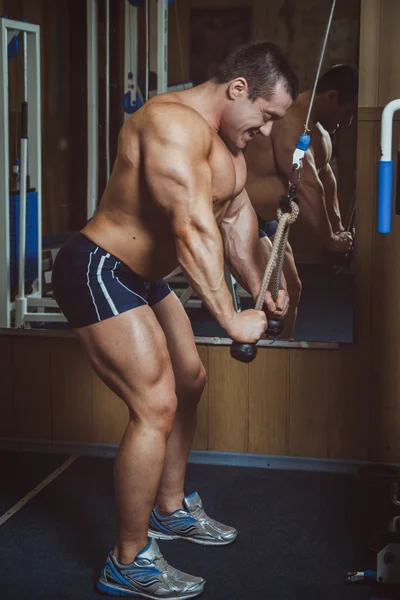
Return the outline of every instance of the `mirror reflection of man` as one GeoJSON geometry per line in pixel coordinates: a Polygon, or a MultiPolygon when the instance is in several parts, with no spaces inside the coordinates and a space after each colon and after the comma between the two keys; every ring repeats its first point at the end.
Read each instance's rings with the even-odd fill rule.
{"type": "MultiPolygon", "coordinates": [[[[334,133],[340,125],[350,125],[357,108],[358,80],[358,71],[352,66],[344,64],[332,67],[321,76],[318,82],[309,124],[311,139],[311,143],[304,159],[300,183],[297,192],[302,217],[325,249],[332,253],[343,254],[350,249],[352,242],[352,235],[344,230],[340,212],[336,180],[330,164],[332,153],[332,143],[330,135],[334,133]]],[[[303,132],[311,99],[312,91],[308,90],[300,94],[283,119],[275,123],[269,137],[256,136],[249,145],[245,154],[248,172],[246,189],[260,220],[265,223],[267,233],[273,232],[276,227],[276,213],[281,196],[287,192],[288,182],[292,172],[292,157],[299,137],[303,132]]],[[[280,338],[291,338],[293,334],[301,292],[301,281],[298,274],[292,250],[288,244],[283,268],[290,300],[290,309],[285,321],[285,329],[280,338]]]]}

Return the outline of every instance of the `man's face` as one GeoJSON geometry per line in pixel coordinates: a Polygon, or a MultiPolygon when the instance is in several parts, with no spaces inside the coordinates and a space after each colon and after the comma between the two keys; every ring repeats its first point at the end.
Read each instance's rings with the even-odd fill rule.
{"type": "Polygon", "coordinates": [[[220,134],[222,138],[234,147],[240,150],[244,150],[253,137],[258,134],[266,136],[270,135],[272,127],[274,121],[283,118],[292,103],[292,98],[280,83],[276,86],[273,96],[270,100],[266,100],[260,97],[253,101],[249,100],[247,89],[247,82],[239,77],[237,88],[234,81],[231,85],[233,89],[229,90],[231,101],[224,112],[220,125],[220,134]]]}
{"type": "Polygon", "coordinates": [[[323,114],[319,120],[321,124],[328,132],[332,134],[343,124],[350,125],[357,110],[357,97],[350,101],[342,103],[338,102],[338,93],[334,90],[325,94],[324,110],[323,114]]]}

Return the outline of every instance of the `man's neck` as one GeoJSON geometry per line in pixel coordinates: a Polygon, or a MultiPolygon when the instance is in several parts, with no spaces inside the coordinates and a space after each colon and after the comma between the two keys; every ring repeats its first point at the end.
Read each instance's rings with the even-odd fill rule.
{"type": "Polygon", "coordinates": [[[179,93],[182,103],[187,105],[199,112],[207,122],[211,129],[218,133],[220,128],[220,124],[222,113],[226,103],[226,90],[224,85],[216,84],[210,80],[204,83],[179,93]]]}

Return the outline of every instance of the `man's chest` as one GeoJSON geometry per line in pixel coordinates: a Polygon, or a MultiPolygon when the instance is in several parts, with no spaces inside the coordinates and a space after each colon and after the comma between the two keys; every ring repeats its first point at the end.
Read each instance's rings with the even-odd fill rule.
{"type": "Polygon", "coordinates": [[[246,182],[246,165],[244,157],[241,152],[236,155],[231,154],[222,141],[217,141],[214,145],[209,162],[212,174],[212,193],[214,213],[217,219],[222,218],[228,207],[231,200],[239,194],[240,194],[244,187],[246,182]]]}

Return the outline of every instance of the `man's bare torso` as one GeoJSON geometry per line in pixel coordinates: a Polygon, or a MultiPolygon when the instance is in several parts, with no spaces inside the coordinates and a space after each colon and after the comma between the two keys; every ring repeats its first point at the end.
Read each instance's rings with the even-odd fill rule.
{"type": "MultiPolygon", "coordinates": [[[[245,152],[248,173],[246,187],[250,199],[258,215],[267,222],[276,219],[280,197],[287,192],[292,157],[299,135],[303,133],[305,118],[304,110],[300,109],[295,103],[288,111],[283,120],[275,123],[272,129],[271,136],[267,138],[258,135],[249,144],[245,152]],[[288,170],[284,173],[283,164],[288,170]]],[[[318,124],[311,125],[311,136],[312,142],[307,154],[312,154],[318,171],[329,162],[332,152],[332,145],[329,133],[318,124]]]]}
{"type": "MultiPolygon", "coordinates": [[[[82,231],[88,237],[98,245],[115,256],[142,277],[154,281],[165,276],[178,266],[173,233],[166,214],[153,202],[146,180],[143,163],[144,159],[140,146],[141,135],[146,135],[146,105],[125,123],[120,133],[117,156],[111,176],[103,195],[98,209],[92,219],[82,231]]],[[[243,153],[232,154],[217,133],[211,130],[212,141],[209,163],[212,175],[212,196],[210,200],[217,223],[221,220],[228,207],[230,201],[243,190],[246,179],[246,167],[243,153]]],[[[185,92],[177,94],[165,94],[148,101],[153,104],[158,102],[187,104],[185,92]]],[[[189,124],[191,116],[188,108],[189,124]]]]}

